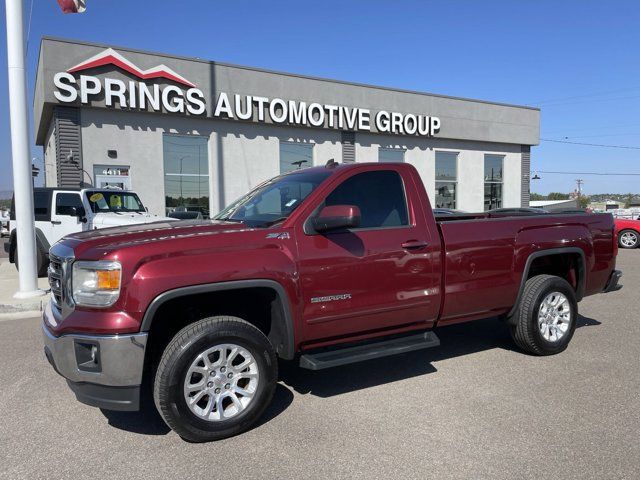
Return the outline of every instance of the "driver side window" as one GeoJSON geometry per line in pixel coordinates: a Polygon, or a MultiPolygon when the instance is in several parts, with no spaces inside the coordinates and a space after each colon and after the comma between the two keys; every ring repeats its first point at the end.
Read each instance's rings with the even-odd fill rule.
{"type": "Polygon", "coordinates": [[[79,194],[73,193],[57,193],[56,198],[56,215],[62,215],[69,216],[73,215],[72,208],[74,207],[78,209],[84,206],[83,205],[79,194]]]}
{"type": "Polygon", "coordinates": [[[353,205],[359,207],[361,214],[361,223],[359,228],[381,228],[400,227],[409,225],[407,205],[402,179],[396,171],[385,170],[361,173],[350,177],[337,187],[325,200],[325,206],[344,205],[353,205]]]}

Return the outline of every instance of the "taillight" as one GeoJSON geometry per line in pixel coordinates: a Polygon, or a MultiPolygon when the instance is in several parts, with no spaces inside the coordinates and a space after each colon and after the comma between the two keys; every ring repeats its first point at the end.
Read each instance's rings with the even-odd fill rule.
{"type": "Polygon", "coordinates": [[[616,229],[614,224],[612,235],[613,239],[613,251],[614,257],[617,256],[618,252],[619,245],[618,242],[618,232],[616,232],[616,229]]]}

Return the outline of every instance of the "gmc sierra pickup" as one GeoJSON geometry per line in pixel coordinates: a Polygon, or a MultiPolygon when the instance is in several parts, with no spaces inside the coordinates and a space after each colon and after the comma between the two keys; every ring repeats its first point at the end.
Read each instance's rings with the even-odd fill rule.
{"type": "Polygon", "coordinates": [[[43,315],[45,354],[56,371],[64,377],[80,402],[107,409],[138,410],[141,388],[152,388],[155,405],[167,424],[184,438],[193,441],[215,440],[236,434],[252,427],[271,400],[278,376],[278,359],[297,359],[301,368],[315,370],[439,345],[434,328],[489,317],[502,317],[520,349],[538,356],[563,352],[575,332],[579,301],[585,296],[616,290],[621,273],[614,269],[617,249],[613,220],[610,214],[510,216],[506,214],[460,214],[435,217],[418,172],[408,164],[332,164],[296,171],[268,180],[208,221],[161,222],[74,233],[51,247],[49,275],[52,295],[43,315]]]}

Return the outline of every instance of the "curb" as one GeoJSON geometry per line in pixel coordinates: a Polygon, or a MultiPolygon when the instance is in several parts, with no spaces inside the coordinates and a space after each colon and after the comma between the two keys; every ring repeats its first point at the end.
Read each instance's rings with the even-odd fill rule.
{"type": "Polygon", "coordinates": [[[17,311],[10,313],[0,313],[0,322],[6,321],[23,319],[36,317],[40,317],[42,311],[38,310],[20,310],[22,311],[17,311]]]}
{"type": "Polygon", "coordinates": [[[30,301],[6,304],[0,303],[0,320],[7,320],[37,316],[41,315],[42,309],[42,298],[38,298],[37,300],[31,299],[30,301]]]}
{"type": "Polygon", "coordinates": [[[0,314],[10,314],[23,312],[28,311],[42,311],[42,299],[40,298],[36,301],[32,300],[28,302],[24,302],[12,304],[4,304],[0,303],[0,314]]]}

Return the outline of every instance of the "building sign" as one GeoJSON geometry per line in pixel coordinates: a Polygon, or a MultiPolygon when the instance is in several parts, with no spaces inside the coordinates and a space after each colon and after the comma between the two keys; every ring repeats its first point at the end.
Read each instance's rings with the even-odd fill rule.
{"type": "Polygon", "coordinates": [[[119,167],[106,167],[102,168],[99,172],[99,174],[110,176],[128,176],[129,174],[129,167],[121,167],[117,166],[119,167]]]}
{"type": "MultiPolygon", "coordinates": [[[[196,85],[162,64],[146,70],[141,69],[114,50],[110,48],[65,71],[54,74],[54,96],[60,103],[78,103],[85,105],[103,99],[106,107],[117,107],[127,109],[161,111],[202,116],[206,115],[206,96],[196,85]],[[113,78],[104,78],[83,74],[76,77],[75,73],[107,65],[113,65],[140,79],[125,81],[113,78]],[[143,80],[161,79],[171,83],[161,87],[158,83],[148,84],[143,80]]],[[[229,94],[221,91],[213,100],[212,118],[231,119],[267,123],[319,127],[355,131],[373,131],[404,135],[431,136],[439,132],[441,124],[440,119],[432,116],[381,110],[373,113],[370,109],[249,95],[229,94]]]]}

